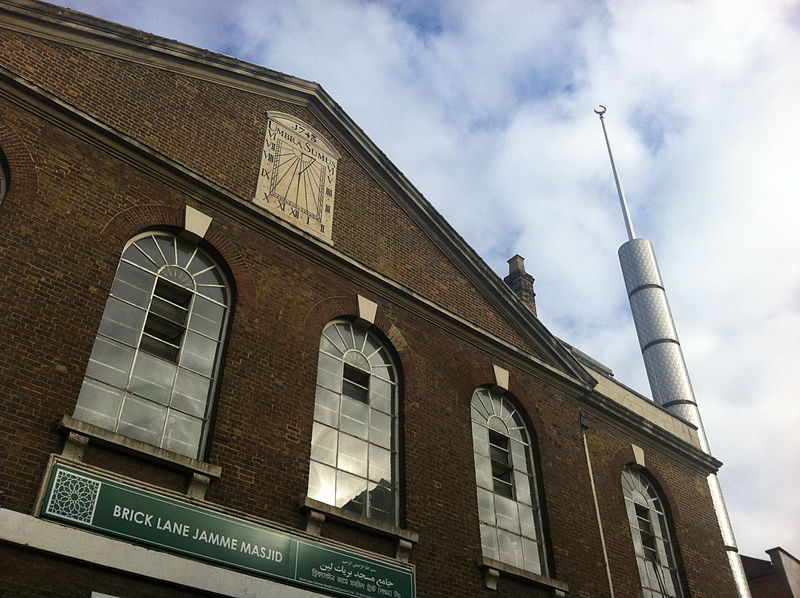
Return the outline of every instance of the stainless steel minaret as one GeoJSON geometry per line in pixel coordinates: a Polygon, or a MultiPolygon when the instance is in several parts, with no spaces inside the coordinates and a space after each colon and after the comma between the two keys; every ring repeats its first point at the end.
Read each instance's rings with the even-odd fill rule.
{"type": "MultiPolygon", "coordinates": [[[[616,168],[603,116],[607,109],[602,105],[595,111],[600,119],[629,239],[619,249],[618,254],[647,374],[654,401],[674,415],[691,423],[697,427],[701,448],[710,455],[710,449],[689,377],[652,245],[648,240],[636,238],[627,204],[616,168]]],[[[712,474],[708,476],[708,484],[722,534],[724,545],[740,598],[750,598],[750,593],[717,476],[712,474]]]]}

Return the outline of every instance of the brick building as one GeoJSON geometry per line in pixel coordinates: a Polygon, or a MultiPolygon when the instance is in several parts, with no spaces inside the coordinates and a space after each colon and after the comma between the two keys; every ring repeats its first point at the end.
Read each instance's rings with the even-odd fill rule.
{"type": "Polygon", "coordinates": [[[800,561],[780,547],[776,547],[766,551],[769,556],[768,560],[742,555],[741,559],[751,593],[753,598],[800,598],[800,561]]]}
{"type": "Polygon", "coordinates": [[[490,269],[317,84],[32,0],[0,0],[0,299],[2,303],[0,490],[1,594],[17,596],[188,596],[192,595],[417,597],[534,596],[735,596],[734,586],[706,480],[721,464],[700,449],[697,430],[616,381],[605,367],[554,337],[536,317],[531,280],[520,257],[512,258],[506,285],[490,269]]]}

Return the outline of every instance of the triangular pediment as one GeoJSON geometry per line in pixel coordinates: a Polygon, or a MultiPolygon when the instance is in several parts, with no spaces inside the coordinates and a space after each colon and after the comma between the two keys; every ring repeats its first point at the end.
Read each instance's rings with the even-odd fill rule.
{"type": "Polygon", "coordinates": [[[126,161],[145,161],[150,172],[206,197],[210,201],[224,201],[286,233],[292,231],[316,252],[327,251],[340,261],[348,260],[450,318],[525,354],[587,387],[595,380],[530,311],[318,84],[93,18],[53,7],[11,3],[0,46],[0,77],[8,94],[22,96],[41,113],[80,135],[103,141],[126,161]],[[294,176],[306,186],[294,188],[285,181],[294,176]]]}

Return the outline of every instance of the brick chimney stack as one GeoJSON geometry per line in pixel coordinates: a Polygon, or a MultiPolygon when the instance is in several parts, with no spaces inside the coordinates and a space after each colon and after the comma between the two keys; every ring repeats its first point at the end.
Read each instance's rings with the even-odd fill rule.
{"type": "Polygon", "coordinates": [[[508,260],[509,268],[509,274],[503,280],[510,288],[535,315],[537,314],[535,299],[534,284],[534,277],[525,272],[524,261],[524,257],[516,255],[508,260]]]}

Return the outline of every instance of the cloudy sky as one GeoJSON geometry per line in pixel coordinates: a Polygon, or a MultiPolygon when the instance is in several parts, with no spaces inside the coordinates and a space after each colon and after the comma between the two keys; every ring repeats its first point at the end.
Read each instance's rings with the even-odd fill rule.
{"type": "Polygon", "coordinates": [[[506,260],[518,252],[535,278],[540,318],[555,334],[612,367],[618,379],[650,395],[615,253],[626,237],[598,119],[592,109],[607,105],[606,122],[638,236],[653,240],[713,452],[725,464],[720,475],[741,553],[766,558],[762,550],[779,545],[800,557],[800,135],[800,2],[796,0],[595,1],[449,0],[227,0],[59,0],[65,6],[320,83],[500,276],[507,272],[506,260]]]}

